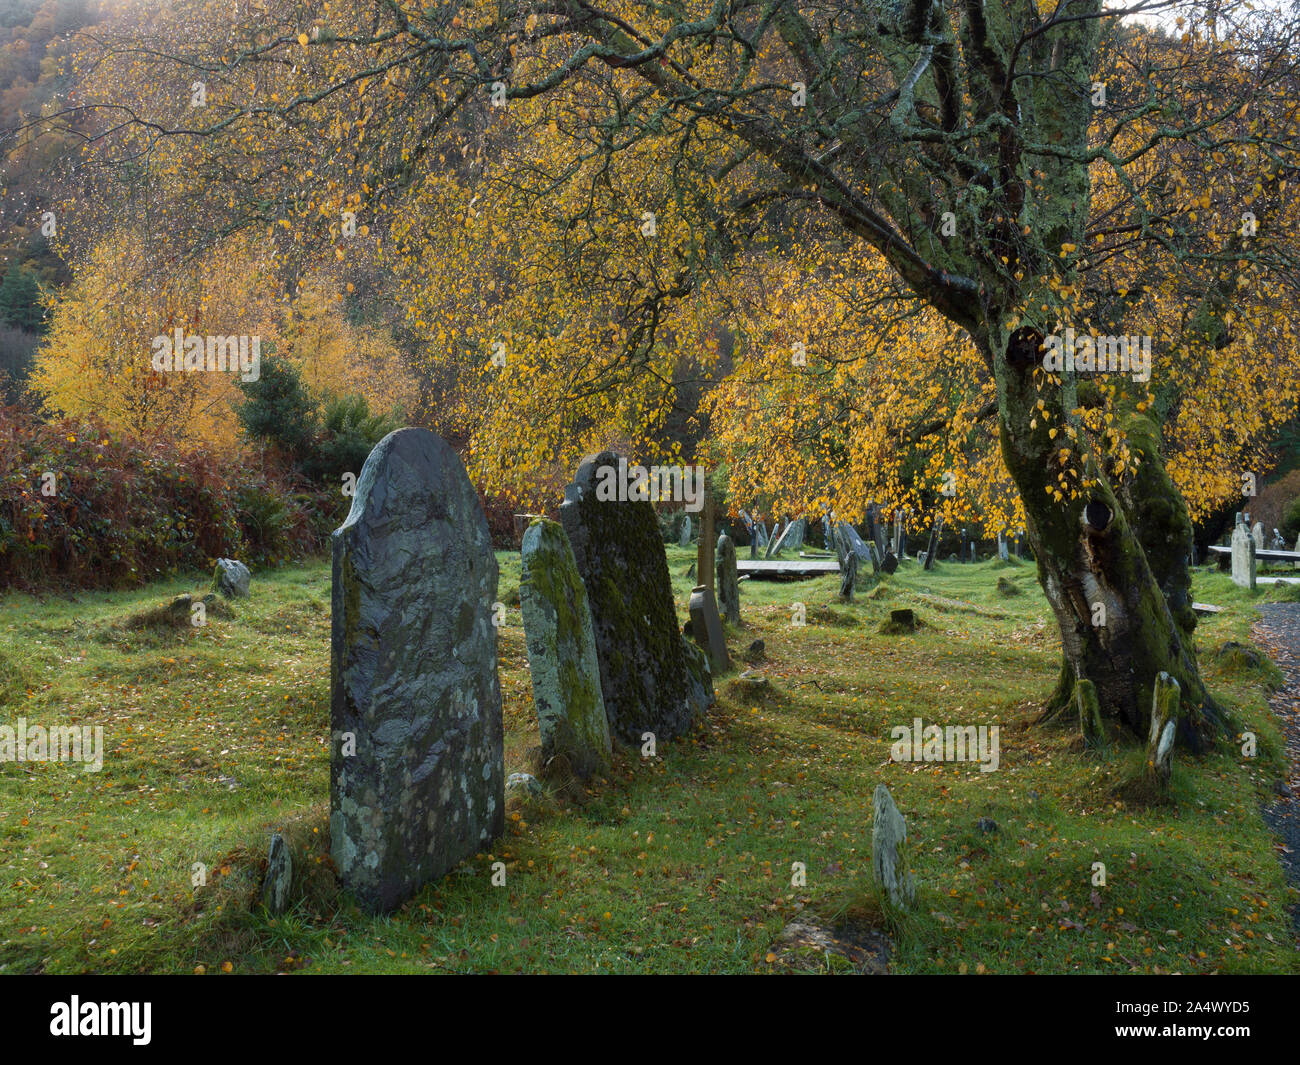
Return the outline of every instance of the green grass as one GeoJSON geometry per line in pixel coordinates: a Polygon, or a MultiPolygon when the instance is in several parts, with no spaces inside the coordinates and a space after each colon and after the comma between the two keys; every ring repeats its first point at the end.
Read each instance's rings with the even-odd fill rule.
{"type": "MultiPolygon", "coordinates": [[[[768,693],[724,677],[708,725],[647,761],[628,753],[584,806],[560,800],[513,812],[504,838],[387,918],[368,918],[339,900],[327,864],[329,568],[324,562],[255,574],[252,597],[198,629],[139,622],[174,595],[203,589],[203,576],[131,592],[39,600],[11,594],[0,600],[0,704],[5,722],[103,725],[107,756],[99,774],[64,764],[0,763],[0,972],[376,971],[775,972],[768,948],[796,913],[873,915],[894,932],[894,972],[1297,972],[1288,890],[1257,807],[1280,773],[1278,731],[1265,705],[1267,672],[1211,653],[1228,640],[1248,641],[1252,598],[1219,573],[1198,571],[1195,597],[1229,608],[1198,630],[1203,667],[1214,690],[1260,738],[1261,756],[1248,761],[1227,745],[1200,761],[1176,757],[1173,807],[1131,809],[1115,796],[1140,754],[1132,744],[1089,755],[1069,732],[1032,724],[1059,671],[1059,644],[1031,565],[942,563],[929,575],[910,565],[850,606],[837,602],[838,580],[741,583],[744,626],[728,633],[734,662],[755,637],[766,641],[768,693]],[[871,798],[883,781],[905,815],[920,897],[915,913],[882,917],[870,885],[871,798]],[[1001,725],[1001,770],[982,774],[974,764],[890,764],[890,728],[920,716],[928,723],[1001,725]],[[269,918],[255,900],[270,831],[288,831],[302,870],[294,912],[269,918]],[[915,634],[888,636],[877,631],[892,609],[912,607],[925,625],[915,634]],[[507,863],[506,887],[491,886],[493,862],[507,863]],[[792,862],[805,864],[807,886],[791,886],[792,862]],[[1106,864],[1107,886],[1092,887],[1093,862],[1106,864]],[[194,862],[207,866],[207,885],[191,887],[194,862]],[[981,816],[998,822],[995,834],[975,828],[981,816]],[[1023,594],[998,593],[999,577],[1023,594]],[[791,623],[802,602],[807,624],[791,623]]],[[[523,768],[537,735],[519,610],[509,606],[499,646],[508,772],[523,768]]],[[[667,548],[680,620],[685,621],[691,551],[667,548]]],[[[518,557],[502,552],[501,601],[516,602],[518,557]]]]}

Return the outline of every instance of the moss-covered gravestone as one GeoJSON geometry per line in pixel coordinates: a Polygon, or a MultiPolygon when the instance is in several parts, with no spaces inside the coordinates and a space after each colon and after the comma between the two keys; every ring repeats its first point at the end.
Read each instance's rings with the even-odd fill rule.
{"type": "Polygon", "coordinates": [[[730,536],[724,533],[718,537],[715,554],[716,564],[716,580],[718,604],[726,621],[734,625],[740,623],[740,599],[736,548],[730,536]]]}
{"type": "Polygon", "coordinates": [[[423,429],[407,428],[388,435],[375,447],[361,470],[348,518],[333,535],[331,706],[331,853],[344,887],[371,912],[388,911],[497,837],[504,828],[503,730],[493,611],[498,573],[485,518],[458,457],[440,438],[423,429]]]}
{"type": "Polygon", "coordinates": [[[665,553],[651,502],[629,499],[618,488],[619,456],[611,451],[584,458],[560,508],[561,521],[570,541],[590,604],[605,707],[612,733],[620,742],[641,747],[646,731],[660,741],[684,734],[714,699],[711,682],[679,632],[665,553]]]}
{"type": "Polygon", "coordinates": [[[522,547],[522,573],[520,588],[527,649],[544,764],[561,755],[581,778],[608,767],[611,756],[611,742],[602,693],[589,604],[566,534],[556,522],[541,520],[533,522],[524,533],[522,547]]]}

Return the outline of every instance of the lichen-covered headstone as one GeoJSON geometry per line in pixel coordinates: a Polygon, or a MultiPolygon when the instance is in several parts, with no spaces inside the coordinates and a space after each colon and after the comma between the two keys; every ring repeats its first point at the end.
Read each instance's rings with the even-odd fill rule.
{"type": "Polygon", "coordinates": [[[560,508],[560,519],[569,539],[590,603],[604,701],[611,732],[620,742],[641,747],[643,733],[650,732],[660,741],[683,735],[714,700],[707,669],[701,669],[678,628],[665,552],[652,504],[645,499],[619,501],[616,489],[619,456],[611,451],[585,458],[576,472],[569,499],[560,508]]]}
{"type": "Polygon", "coordinates": [[[408,428],[390,434],[375,446],[360,473],[348,518],[333,535],[331,706],[331,853],[344,887],[370,912],[388,911],[486,845],[504,828],[503,730],[493,609],[499,575],[485,517],[458,457],[444,441],[424,429],[408,428]]]}
{"type": "Polygon", "coordinates": [[[609,766],[611,745],[588,600],[569,541],[560,524],[541,519],[532,523],[524,533],[522,547],[521,603],[535,706],[540,730],[543,764],[563,755],[573,772],[584,778],[609,766]]]}
{"type": "Polygon", "coordinates": [[[689,514],[683,514],[680,527],[679,542],[679,546],[686,547],[690,545],[692,538],[692,522],[689,514]]]}
{"type": "Polygon", "coordinates": [[[740,624],[740,602],[736,548],[730,536],[724,533],[717,540],[715,554],[715,573],[719,605],[724,618],[730,624],[740,624]]]}
{"type": "Polygon", "coordinates": [[[872,853],[874,878],[886,892],[891,903],[899,908],[909,908],[915,903],[915,880],[908,867],[905,844],[907,838],[905,821],[886,786],[882,784],[876,787],[873,797],[872,853]]]}

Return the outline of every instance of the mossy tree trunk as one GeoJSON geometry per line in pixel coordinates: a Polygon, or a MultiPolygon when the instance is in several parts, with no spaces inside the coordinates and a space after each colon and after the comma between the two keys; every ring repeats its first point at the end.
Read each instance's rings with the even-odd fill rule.
{"type": "Polygon", "coordinates": [[[1142,453],[1138,472],[1126,483],[1112,486],[1103,457],[1075,452],[1062,461],[1062,434],[1051,431],[1070,420],[1082,390],[1069,375],[1057,386],[1044,387],[1039,365],[1041,334],[1020,329],[1009,337],[997,362],[1000,381],[999,427],[1003,458],[1021,494],[1042,585],[1060,627],[1065,665],[1048,710],[1067,714],[1077,702],[1074,687],[1081,681],[1091,682],[1104,717],[1114,719],[1134,735],[1145,739],[1149,726],[1153,688],[1160,673],[1167,673],[1178,681],[1186,708],[1181,733],[1184,743],[1199,751],[1211,740],[1221,713],[1201,682],[1192,635],[1196,621],[1191,611],[1186,551],[1190,533],[1186,508],[1164,469],[1155,428],[1148,418],[1129,418],[1130,446],[1142,453]],[[1058,494],[1061,473],[1081,465],[1086,469],[1086,489],[1058,494]],[[1048,396],[1046,409],[1037,405],[1048,396]]]}

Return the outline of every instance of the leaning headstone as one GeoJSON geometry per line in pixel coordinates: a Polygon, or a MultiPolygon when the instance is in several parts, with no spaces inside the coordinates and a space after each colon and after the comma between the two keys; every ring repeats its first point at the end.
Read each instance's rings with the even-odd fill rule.
{"type": "Polygon", "coordinates": [[[1234,526],[1231,545],[1231,579],[1237,585],[1254,591],[1256,587],[1256,556],[1254,539],[1247,531],[1244,523],[1234,526]]]}
{"type": "Polygon", "coordinates": [[[706,584],[693,588],[689,602],[689,610],[693,638],[708,656],[713,675],[721,674],[730,668],[730,663],[718,610],[712,591],[706,584]]]}
{"type": "Polygon", "coordinates": [[[540,520],[529,526],[523,537],[520,587],[524,629],[535,706],[540,731],[543,766],[562,755],[574,773],[583,779],[610,766],[611,742],[603,697],[588,597],[565,531],[554,521],[540,520]]]}
{"type": "Polygon", "coordinates": [[[293,872],[289,847],[279,832],[272,834],[268,855],[267,869],[264,877],[262,889],[262,901],[268,911],[276,915],[283,914],[288,908],[293,872]]]}
{"type": "Polygon", "coordinates": [[[933,566],[938,554],[939,541],[943,531],[943,514],[936,514],[932,528],[923,564],[924,570],[933,570],[933,566]]]}
{"type": "Polygon", "coordinates": [[[775,555],[779,555],[781,551],[794,548],[797,545],[794,543],[798,522],[788,522],[785,528],[779,539],[777,539],[769,554],[775,555]]]}
{"type": "Polygon", "coordinates": [[[331,699],[331,854],[343,885],[371,913],[390,910],[501,834],[504,824],[502,717],[493,608],[497,590],[498,568],[484,514],[458,457],[444,441],[425,429],[405,428],[388,435],[375,446],[362,468],[348,517],[333,536],[331,699]]]}
{"type": "Polygon", "coordinates": [[[857,555],[852,552],[847,552],[845,563],[841,571],[840,599],[845,602],[853,602],[857,570],[857,555]]]}
{"type": "Polygon", "coordinates": [[[666,558],[652,504],[648,500],[618,501],[612,488],[618,477],[602,471],[617,470],[621,457],[611,451],[583,459],[574,477],[575,498],[560,507],[560,516],[588,594],[604,701],[612,735],[621,742],[641,747],[645,731],[662,741],[683,735],[714,699],[711,680],[679,633],[666,558]]]}
{"type": "Polygon", "coordinates": [[[247,566],[234,559],[218,558],[215,565],[212,586],[213,592],[219,592],[228,598],[236,598],[249,597],[250,591],[251,573],[247,566]]]}
{"type": "Polygon", "coordinates": [[[1251,531],[1255,546],[1257,551],[1264,550],[1264,530],[1262,522],[1256,522],[1251,531]]]}
{"type": "Polygon", "coordinates": [[[856,530],[848,521],[838,523],[837,530],[838,535],[843,538],[847,549],[857,556],[860,562],[872,561],[874,567],[874,561],[867,542],[863,540],[856,530]]]}
{"type": "Polygon", "coordinates": [[[883,573],[891,575],[897,570],[899,564],[898,559],[892,552],[888,552],[881,563],[880,569],[883,573]]]}
{"type": "Polygon", "coordinates": [[[895,907],[910,908],[915,902],[916,891],[914,877],[908,867],[906,845],[907,838],[905,821],[886,786],[882,784],[876,787],[873,797],[872,856],[874,877],[895,907]]]}
{"type": "Polygon", "coordinates": [[[770,559],[779,548],[784,537],[784,530],[779,522],[775,522],[772,529],[770,538],[767,543],[764,555],[764,559],[770,559]]]}
{"type": "Polygon", "coordinates": [[[683,514],[680,529],[679,542],[679,546],[684,547],[689,547],[692,539],[692,522],[689,514],[683,514]]]}
{"type": "Polygon", "coordinates": [[[724,618],[729,624],[739,624],[740,620],[739,587],[737,573],[737,560],[735,546],[730,537],[725,533],[718,537],[715,553],[715,572],[719,606],[724,618]]]}

